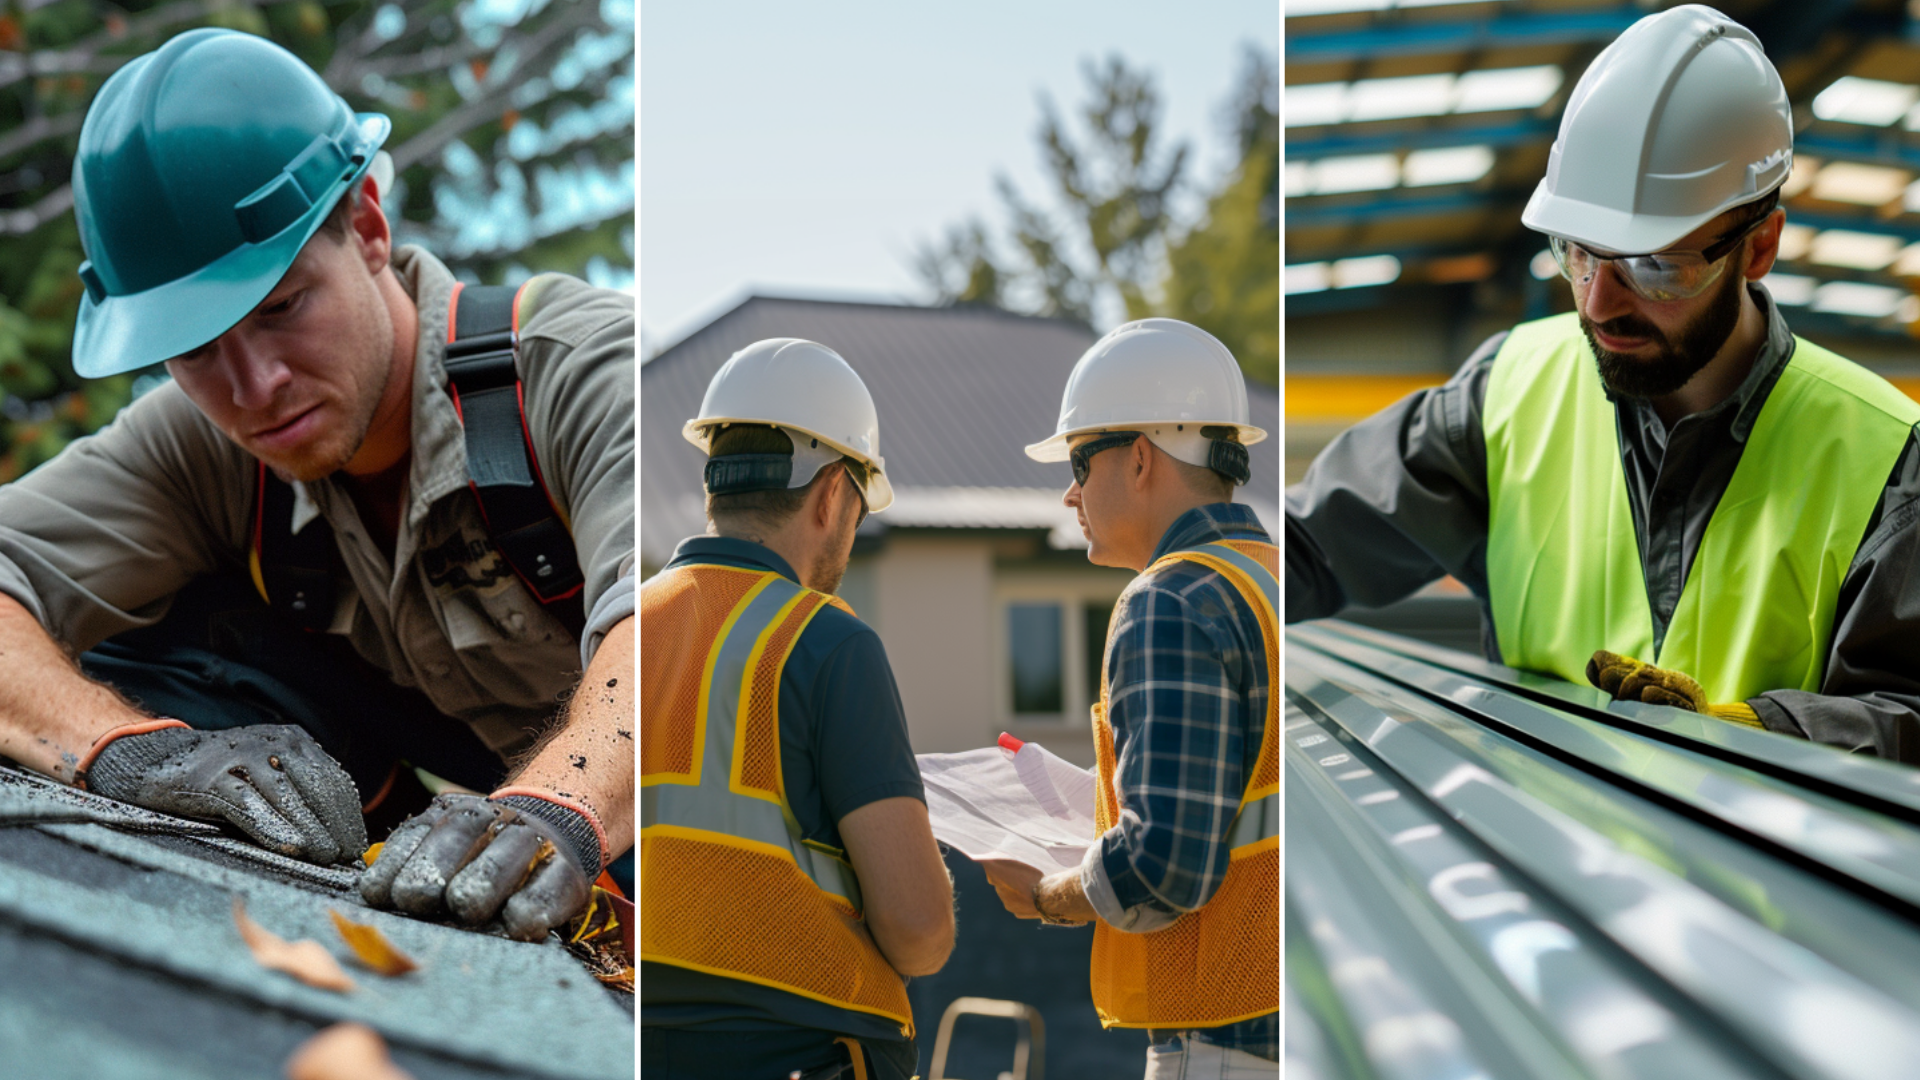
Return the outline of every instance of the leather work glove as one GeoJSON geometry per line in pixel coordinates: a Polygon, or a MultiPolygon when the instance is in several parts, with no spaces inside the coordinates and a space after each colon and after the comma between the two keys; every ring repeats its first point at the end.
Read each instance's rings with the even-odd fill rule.
{"type": "Polygon", "coordinates": [[[583,910],[602,864],[602,832],[590,812],[546,797],[515,793],[488,798],[469,794],[442,794],[427,809],[397,826],[360,882],[362,898],[371,905],[426,916],[449,912],[460,922],[475,927],[497,918],[509,938],[536,942],[583,910]]]}
{"type": "Polygon", "coordinates": [[[302,729],[293,725],[262,725],[220,730],[195,730],[178,721],[155,721],[119,727],[96,741],[76,780],[89,791],[147,808],[194,818],[228,821],[270,851],[322,865],[354,862],[368,846],[359,793],[349,774],[302,729]]]}
{"type": "Polygon", "coordinates": [[[1593,685],[1609,693],[1615,700],[1638,701],[1677,708],[1764,730],[1763,726],[1754,710],[1744,703],[1710,704],[1700,683],[1681,672],[1657,667],[1627,656],[1601,650],[1595,652],[1587,667],[1587,677],[1593,685]]]}

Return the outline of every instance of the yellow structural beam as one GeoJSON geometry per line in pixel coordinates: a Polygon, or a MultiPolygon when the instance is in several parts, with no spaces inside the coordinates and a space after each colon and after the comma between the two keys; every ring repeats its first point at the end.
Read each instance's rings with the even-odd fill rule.
{"type": "Polygon", "coordinates": [[[1406,375],[1338,375],[1289,373],[1285,378],[1285,418],[1291,422],[1353,421],[1369,416],[1415,391],[1442,384],[1446,376],[1434,374],[1406,375]]]}
{"type": "MultiPolygon", "coordinates": [[[[1373,414],[1413,392],[1442,384],[1446,377],[1436,374],[1406,375],[1360,375],[1288,374],[1285,378],[1285,417],[1290,422],[1313,423],[1357,421],[1373,414]]],[[[1920,376],[1887,377],[1890,383],[1911,398],[1920,401],[1920,376]]]]}

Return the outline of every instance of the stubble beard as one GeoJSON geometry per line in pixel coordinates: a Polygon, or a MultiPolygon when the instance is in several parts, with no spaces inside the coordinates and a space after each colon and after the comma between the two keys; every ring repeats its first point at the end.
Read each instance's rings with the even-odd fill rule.
{"type": "Polygon", "coordinates": [[[358,400],[349,403],[352,409],[335,432],[323,435],[316,445],[297,460],[279,464],[268,462],[268,467],[284,482],[311,482],[323,479],[341,470],[357,455],[367,439],[393,377],[393,334],[391,317],[375,290],[361,316],[352,323],[361,330],[349,345],[352,357],[368,366],[375,373],[358,400]]]}
{"type": "Polygon", "coordinates": [[[834,594],[840,585],[848,565],[852,539],[858,523],[857,509],[842,520],[841,525],[816,557],[808,575],[809,587],[823,593],[834,594]]]}
{"type": "Polygon", "coordinates": [[[1678,391],[1713,360],[1738,323],[1744,274],[1725,273],[1708,305],[1680,330],[1677,345],[1653,323],[1631,314],[1599,324],[1597,329],[1612,336],[1646,338],[1658,347],[1649,359],[1614,352],[1601,347],[1595,335],[1596,327],[1582,311],[1578,319],[1592,350],[1604,385],[1615,394],[1635,398],[1658,398],[1678,391]]]}

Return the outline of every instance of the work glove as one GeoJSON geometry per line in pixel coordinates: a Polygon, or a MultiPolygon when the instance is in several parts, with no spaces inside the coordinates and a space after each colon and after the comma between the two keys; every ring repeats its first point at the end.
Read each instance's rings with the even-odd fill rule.
{"type": "Polygon", "coordinates": [[[1765,729],[1754,710],[1744,703],[1712,704],[1698,682],[1681,672],[1660,668],[1626,656],[1602,650],[1595,652],[1587,667],[1587,677],[1593,685],[1607,692],[1616,700],[1636,701],[1673,707],[1707,715],[1757,729],[1765,729]]]}
{"type": "Polygon", "coordinates": [[[470,794],[444,794],[435,798],[427,810],[400,824],[386,841],[377,859],[360,880],[361,894],[368,904],[423,916],[451,913],[460,923],[475,927],[497,919],[509,938],[535,942],[579,913],[585,906],[603,860],[602,830],[586,808],[566,805],[544,796],[498,793],[492,799],[470,794]]]}
{"type": "Polygon", "coordinates": [[[195,730],[178,721],[150,721],[117,728],[96,741],[78,773],[78,781],[89,791],[154,810],[195,818],[227,821],[273,852],[322,865],[354,862],[368,846],[359,793],[349,774],[302,729],[292,725],[260,725],[221,730],[195,730]]]}

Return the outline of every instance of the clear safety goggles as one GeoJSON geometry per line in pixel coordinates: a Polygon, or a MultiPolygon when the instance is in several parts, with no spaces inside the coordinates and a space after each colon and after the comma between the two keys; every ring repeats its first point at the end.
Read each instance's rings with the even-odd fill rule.
{"type": "Polygon", "coordinates": [[[1647,300],[1661,302],[1697,297],[1716,282],[1724,270],[1726,257],[1771,214],[1758,216],[1736,232],[1699,251],[1665,251],[1642,255],[1600,255],[1577,243],[1558,237],[1550,237],[1550,247],[1563,275],[1577,287],[1588,286],[1604,264],[1611,263],[1621,279],[1634,293],[1647,300]]]}

